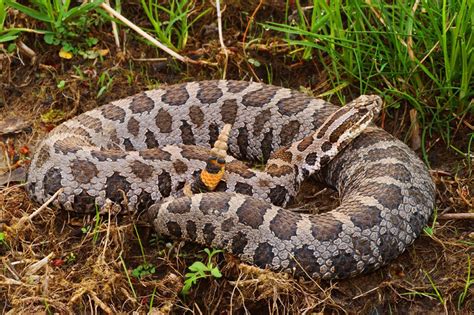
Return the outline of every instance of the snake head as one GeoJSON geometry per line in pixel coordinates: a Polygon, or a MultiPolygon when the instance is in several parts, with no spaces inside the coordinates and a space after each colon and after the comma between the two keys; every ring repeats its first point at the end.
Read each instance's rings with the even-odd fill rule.
{"type": "Polygon", "coordinates": [[[300,171],[296,180],[300,182],[308,176],[312,175],[327,164],[353,140],[362,133],[377,116],[380,112],[382,107],[382,99],[376,95],[363,95],[354,100],[330,115],[318,129],[313,134],[294,144],[297,150],[305,156],[304,162],[300,167],[300,171]]]}

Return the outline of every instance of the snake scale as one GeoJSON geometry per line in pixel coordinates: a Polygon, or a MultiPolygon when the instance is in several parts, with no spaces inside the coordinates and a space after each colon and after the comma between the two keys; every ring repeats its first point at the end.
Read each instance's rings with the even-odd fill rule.
{"type": "MultiPolygon", "coordinates": [[[[28,173],[27,188],[32,197],[42,203],[63,187],[55,205],[74,212],[90,212],[103,205],[107,198],[129,209],[147,209],[156,231],[164,234],[227,250],[247,262],[260,266],[324,279],[343,278],[376,269],[397,257],[418,236],[430,217],[434,204],[434,185],[424,164],[405,144],[375,126],[367,126],[361,135],[339,147],[338,140],[348,127],[341,115],[349,113],[329,103],[289,89],[258,83],[222,80],[183,83],[143,92],[84,113],[56,127],[38,146],[28,173]],[[253,170],[240,161],[228,156],[225,180],[220,183],[216,192],[184,196],[180,193],[186,183],[191,180],[205,167],[210,145],[216,140],[224,124],[233,124],[229,139],[229,153],[236,158],[255,161],[272,159],[273,163],[265,172],[253,170]],[[325,183],[335,188],[340,195],[340,205],[332,211],[321,214],[308,214],[290,211],[283,208],[293,197],[300,181],[314,173],[325,183]],[[323,134],[326,141],[315,141],[323,134]]],[[[363,96],[354,102],[380,105],[380,97],[363,96]]]]}

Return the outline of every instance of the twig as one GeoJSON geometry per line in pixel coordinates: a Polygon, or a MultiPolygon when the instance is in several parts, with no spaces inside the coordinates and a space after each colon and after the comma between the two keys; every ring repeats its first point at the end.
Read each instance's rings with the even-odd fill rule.
{"type": "Polygon", "coordinates": [[[459,220],[474,220],[474,213],[447,213],[439,216],[438,219],[447,220],[452,220],[450,219],[459,220]]]}
{"type": "Polygon", "coordinates": [[[220,0],[216,0],[217,20],[219,41],[221,46],[221,50],[224,52],[225,56],[225,61],[224,66],[222,79],[225,79],[228,61],[228,51],[226,46],[225,45],[223,37],[222,24],[222,19],[220,7],[220,0]]]}
{"type": "Polygon", "coordinates": [[[20,219],[17,224],[15,228],[18,229],[22,227],[27,220],[30,221],[37,215],[45,209],[50,203],[56,199],[59,194],[63,192],[63,188],[60,188],[55,194],[44,203],[36,210],[31,214],[27,217],[25,216],[20,219]]]}
{"type": "Polygon", "coordinates": [[[161,43],[149,34],[144,31],[136,25],[105,3],[102,3],[100,6],[109,13],[139,34],[164,51],[173,57],[184,63],[190,63],[197,64],[200,63],[189,58],[182,56],[161,43]]]}
{"type": "Polygon", "coordinates": [[[253,22],[257,13],[260,9],[264,2],[263,0],[260,0],[257,6],[250,17],[243,35],[242,42],[242,46],[245,52],[245,45],[247,34],[251,25],[253,22]]]}
{"type": "MultiPolygon", "coordinates": [[[[115,43],[119,51],[121,51],[120,42],[118,31],[117,24],[116,22],[112,20],[111,25],[112,23],[112,29],[115,41],[115,43]]],[[[108,6],[110,6],[110,2],[111,1],[107,0],[105,1],[108,6]]],[[[109,11],[109,16],[110,14],[112,18],[112,15],[109,11]]]]}
{"type": "Polygon", "coordinates": [[[111,308],[110,308],[101,300],[99,298],[96,293],[91,290],[88,290],[89,295],[92,297],[92,298],[103,311],[108,314],[112,314],[114,313],[111,308]]]}

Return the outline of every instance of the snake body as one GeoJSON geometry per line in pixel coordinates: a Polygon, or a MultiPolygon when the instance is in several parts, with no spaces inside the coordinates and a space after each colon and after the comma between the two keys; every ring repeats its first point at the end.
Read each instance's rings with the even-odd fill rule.
{"type": "MultiPolygon", "coordinates": [[[[247,261],[263,267],[323,278],[343,278],[378,268],[397,257],[420,233],[434,208],[434,185],[425,166],[407,146],[381,129],[371,125],[351,142],[339,147],[341,135],[348,128],[346,119],[338,120],[337,106],[289,89],[258,83],[222,80],[184,83],[145,92],[103,106],[80,115],[59,125],[40,143],[32,160],[28,175],[27,186],[31,196],[40,202],[47,201],[58,189],[63,188],[55,204],[70,211],[89,212],[104,204],[108,198],[130,209],[147,209],[157,232],[227,250],[247,261]],[[226,167],[227,177],[218,187],[219,192],[180,196],[183,186],[205,167],[210,145],[217,139],[219,131],[224,124],[233,124],[229,139],[229,153],[239,159],[272,161],[266,172],[257,172],[229,156],[226,167]],[[282,208],[296,192],[299,181],[313,174],[339,191],[341,205],[328,213],[313,215],[293,212],[282,208]],[[323,134],[325,141],[316,141],[323,134]]],[[[366,96],[358,100],[368,103],[379,102],[379,98],[366,96]]]]}

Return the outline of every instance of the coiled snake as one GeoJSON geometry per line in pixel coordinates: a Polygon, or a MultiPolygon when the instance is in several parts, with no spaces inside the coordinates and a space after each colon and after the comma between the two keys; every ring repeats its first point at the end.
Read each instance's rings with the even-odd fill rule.
{"type": "Polygon", "coordinates": [[[264,267],[324,278],[343,278],[378,268],[397,257],[420,233],[434,208],[434,185],[425,166],[406,145],[379,128],[369,125],[356,139],[350,128],[369,124],[365,119],[353,121],[351,109],[380,105],[380,98],[373,96],[362,96],[351,105],[330,117],[339,107],[292,90],[258,83],[222,80],[184,83],[149,91],[108,104],[80,115],[56,127],[40,144],[31,162],[27,183],[31,196],[42,203],[60,188],[64,189],[56,201],[57,206],[76,212],[89,212],[104,204],[108,198],[131,209],[147,209],[158,232],[228,250],[245,261],[264,267]],[[217,138],[224,123],[233,125],[229,140],[229,153],[240,159],[272,161],[264,173],[253,170],[231,157],[227,157],[226,176],[214,192],[178,197],[182,188],[206,166],[210,146],[217,138]],[[341,201],[340,206],[330,212],[314,215],[294,212],[281,208],[294,196],[301,180],[315,173],[323,181],[338,190],[341,201]]]}

